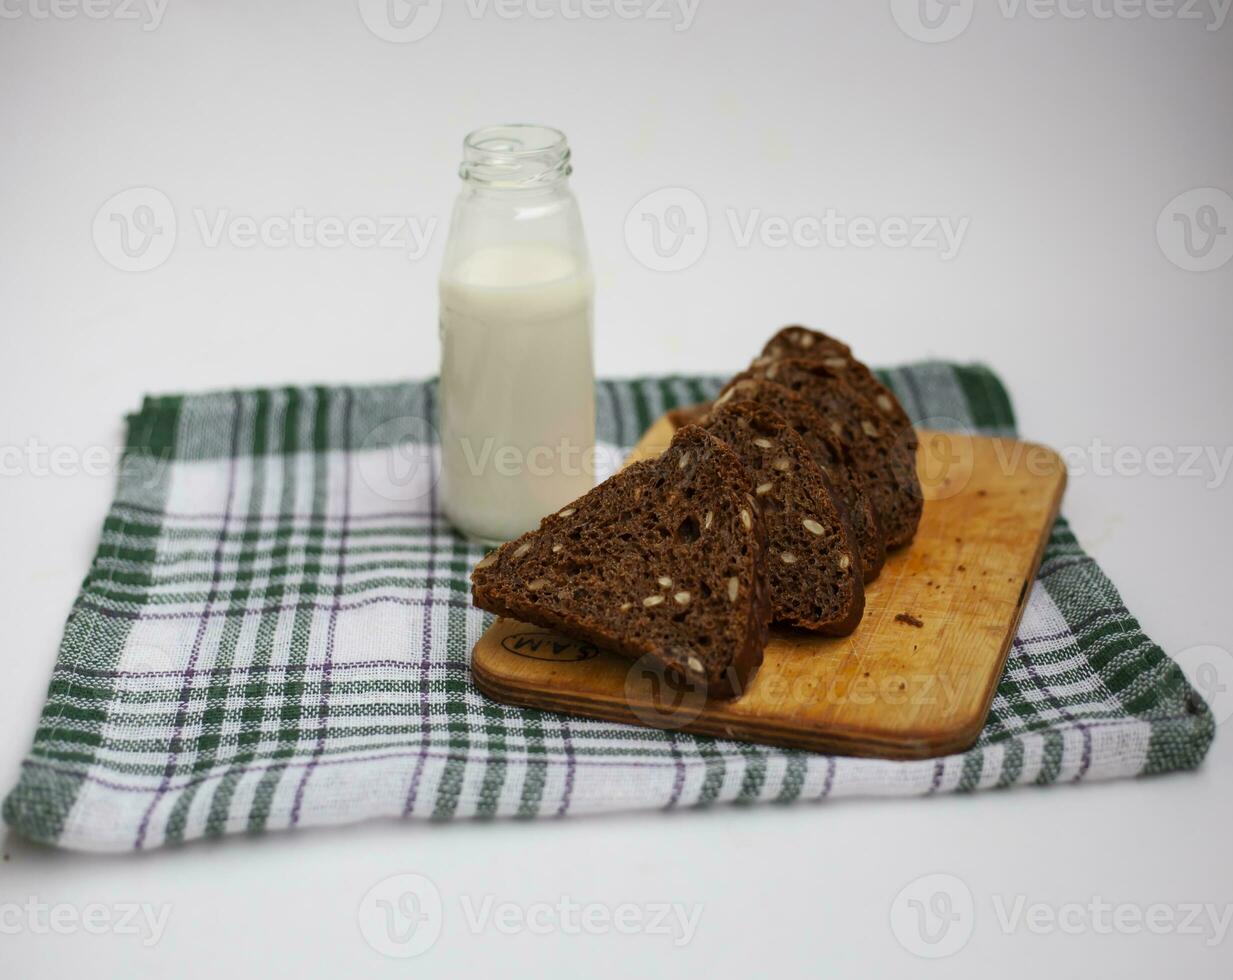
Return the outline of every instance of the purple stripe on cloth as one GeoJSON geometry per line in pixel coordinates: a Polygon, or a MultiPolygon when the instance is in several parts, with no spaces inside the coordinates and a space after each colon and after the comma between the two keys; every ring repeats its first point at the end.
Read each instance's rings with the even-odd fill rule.
{"type": "MultiPolygon", "coordinates": [[[[187,717],[194,673],[209,623],[209,615],[202,614],[195,635],[170,741],[168,761],[161,782],[139,824],[134,844],[134,850],[143,847],[152,815],[163,795],[167,792],[178,758],[182,733],[187,717]]],[[[218,599],[221,587],[223,550],[230,526],[235,494],[238,465],[239,441],[243,407],[242,396],[237,391],[232,398],[234,406],[225,511],[213,561],[213,574],[205,609],[206,614],[218,599]]]]}
{"type": "MultiPolygon", "coordinates": [[[[127,785],[100,777],[91,772],[84,772],[42,761],[27,759],[21,764],[25,768],[36,768],[69,775],[109,788],[132,793],[151,793],[159,791],[156,787],[127,785]]],[[[341,758],[322,758],[315,763],[318,768],[352,764],[416,758],[420,758],[421,750],[374,754],[341,758]]],[[[617,760],[584,759],[582,765],[591,768],[626,768],[651,770],[668,769],[674,765],[671,761],[655,762],[636,760],[617,760]]],[[[489,760],[493,756],[486,755],[477,757],[464,753],[431,750],[422,754],[428,759],[469,764],[477,759],[489,760]]],[[[281,760],[258,766],[245,766],[242,771],[245,775],[265,772],[274,769],[291,769],[310,766],[313,760],[287,761],[281,760]]],[[[175,792],[228,776],[227,768],[219,771],[195,776],[169,786],[168,791],[175,792]]],[[[545,765],[560,766],[567,764],[565,760],[542,756],[545,765]]],[[[507,757],[505,762],[520,761],[523,757],[507,757]]]]}
{"type": "MultiPolygon", "coordinates": [[[[318,611],[331,611],[334,603],[301,602],[229,609],[212,608],[196,611],[184,611],[172,613],[152,613],[141,611],[117,610],[87,600],[77,604],[108,618],[150,621],[213,618],[217,616],[243,616],[311,609],[318,611]]],[[[384,603],[412,606],[430,605],[429,601],[407,596],[376,596],[339,605],[340,611],[346,612],[384,603]]],[[[437,599],[434,604],[444,604],[457,608],[473,608],[469,599],[437,599]]]]}
{"type": "MultiPolygon", "coordinates": [[[[339,523],[359,524],[385,520],[396,520],[408,518],[423,519],[433,516],[429,510],[379,512],[360,515],[336,515],[301,513],[280,513],[260,515],[251,523],[280,523],[286,521],[328,524],[339,523]]],[[[223,519],[224,514],[208,512],[183,512],[163,511],[156,508],[116,500],[112,507],[148,514],[167,521],[218,521],[223,519]]]]}
{"type": "MultiPolygon", "coordinates": [[[[409,816],[413,812],[418,796],[420,783],[426,763],[431,720],[428,704],[429,653],[432,649],[432,616],[435,602],[434,567],[436,536],[436,515],[437,506],[436,487],[439,473],[435,470],[437,457],[433,454],[430,458],[429,501],[430,511],[434,515],[429,524],[429,550],[423,618],[422,640],[424,655],[420,675],[420,687],[421,751],[414,766],[403,809],[403,817],[409,816]]],[[[424,387],[424,418],[431,418],[431,399],[429,386],[424,387]]]]}
{"type": "Polygon", "coordinates": [[[938,792],[941,786],[945,771],[945,759],[939,759],[935,764],[934,770],[930,786],[925,795],[932,795],[938,792]]]}
{"type": "Polygon", "coordinates": [[[1123,606],[1118,605],[1102,608],[1066,630],[1048,634],[1026,637],[1016,637],[1016,644],[1025,649],[1027,645],[1054,642],[1068,639],[1077,640],[1079,633],[1097,621],[1106,617],[1125,614],[1129,611],[1123,606]]]}
{"type": "Polygon", "coordinates": [[[353,396],[350,388],[343,390],[343,451],[342,455],[343,475],[343,520],[340,531],[339,560],[333,601],[329,616],[318,713],[319,728],[318,739],[311,758],[297,787],[290,816],[290,824],[293,828],[299,821],[302,803],[307,784],[315,769],[324,750],[328,730],[329,710],[329,698],[332,687],[332,669],[338,617],[341,609],[346,566],[348,536],[350,529],[349,518],[351,503],[353,458],[351,448],[351,432],[353,396]]]}
{"type": "MultiPolygon", "coordinates": [[[[320,759],[316,764],[321,767],[390,760],[417,758],[422,754],[429,759],[469,763],[478,759],[487,761],[495,757],[488,755],[474,757],[468,754],[449,751],[425,751],[418,748],[410,751],[320,759]]],[[[23,768],[36,768],[64,774],[110,788],[133,793],[158,793],[158,787],[124,785],[70,767],[32,759],[22,761],[23,768]]],[[[660,770],[675,767],[676,763],[670,760],[655,762],[636,760],[583,758],[576,761],[576,769],[621,768],[660,770]]],[[[198,776],[168,786],[166,791],[177,791],[211,780],[224,778],[229,772],[224,768],[219,771],[198,776]]],[[[258,766],[246,766],[243,773],[261,773],[275,768],[282,769],[307,766],[311,760],[289,761],[281,760],[258,766]]],[[[1102,719],[1083,724],[1090,730],[1136,724],[1132,718],[1102,719]]],[[[824,799],[831,793],[836,769],[834,757],[827,757],[827,780],[819,799],[824,799]]],[[[1176,715],[1158,719],[1162,724],[1193,721],[1190,715],[1176,715]]],[[[535,757],[546,765],[566,765],[566,761],[545,755],[535,757]]],[[[525,761],[527,756],[502,756],[505,763],[525,761]]],[[[1049,731],[1062,735],[1079,727],[1077,723],[1070,728],[1057,728],[1049,731]]],[[[699,765],[706,767],[703,759],[699,765]]]]}
{"type": "Polygon", "coordinates": [[[1055,642],[1069,638],[1077,639],[1078,633],[1085,629],[1097,621],[1111,615],[1121,615],[1128,612],[1125,606],[1117,605],[1103,608],[1070,627],[1066,630],[1050,634],[1027,637],[1016,637],[1017,641],[1022,645],[1055,642]]]}
{"type": "MultiPolygon", "coordinates": [[[[259,664],[209,668],[195,671],[194,677],[232,676],[282,672],[286,673],[305,672],[318,669],[319,665],[307,663],[259,664]]],[[[171,670],[153,671],[113,671],[61,665],[55,669],[55,674],[106,679],[130,678],[139,679],[166,677],[184,677],[184,671],[171,670]]],[[[345,670],[394,668],[419,669],[424,665],[424,658],[417,660],[375,660],[335,663],[332,669],[336,672],[345,670]]]]}
{"type": "Polygon", "coordinates": [[[667,810],[675,808],[679,803],[683,790],[686,774],[683,757],[674,731],[669,729],[665,731],[671,750],[676,771],[672,790],[668,801],[664,808],[667,810]]]}
{"type": "Polygon", "coordinates": [[[837,767],[835,756],[827,756],[826,761],[827,767],[825,781],[821,792],[818,798],[820,800],[824,800],[828,798],[832,791],[837,767]]]}
{"type": "MultiPolygon", "coordinates": [[[[1053,707],[1069,722],[1082,733],[1083,745],[1080,766],[1073,779],[1074,783],[1081,781],[1091,767],[1092,741],[1089,725],[1079,720],[1069,712],[1049,687],[1038,674],[1034,665],[1030,658],[1024,657],[1023,662],[1029,677],[1053,707]]],[[[1013,645],[1022,652],[1026,652],[1024,645],[1016,638],[1013,645]]]]}

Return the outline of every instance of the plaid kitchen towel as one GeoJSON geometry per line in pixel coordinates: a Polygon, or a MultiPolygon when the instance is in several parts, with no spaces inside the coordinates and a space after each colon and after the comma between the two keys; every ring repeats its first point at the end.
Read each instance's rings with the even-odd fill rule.
{"type": "MultiPolygon", "coordinates": [[[[33,746],[3,810],[7,821],[25,835],[66,847],[93,850],[143,849],[210,835],[349,822],[374,817],[531,817],[730,802],[817,800],[857,794],[904,795],[1122,777],[1196,767],[1214,736],[1213,716],[1174,662],[1144,635],[1116,591],[1061,520],[1054,529],[986,727],[975,749],[927,762],[895,762],[815,755],[506,707],[481,696],[469,677],[469,651],[492,618],[469,603],[468,573],[483,551],[452,533],[440,514],[434,442],[435,384],[428,382],[375,387],[299,388],[152,398],[129,421],[125,460],[97,553],[69,618],[33,746]]],[[[1013,432],[1011,405],[999,381],[985,368],[926,363],[885,374],[915,419],[993,434],[1013,432]]],[[[715,379],[662,378],[599,384],[600,440],[616,456],[666,409],[714,395],[715,379]]]]}

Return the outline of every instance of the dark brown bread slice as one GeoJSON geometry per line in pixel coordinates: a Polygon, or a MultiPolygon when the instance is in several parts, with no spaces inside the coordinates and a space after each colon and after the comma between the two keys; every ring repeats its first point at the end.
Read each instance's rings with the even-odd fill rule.
{"type": "Polygon", "coordinates": [[[851,446],[852,457],[872,498],[888,549],[905,545],[913,539],[922,512],[923,500],[916,469],[914,444],[885,421],[876,406],[847,383],[843,377],[819,362],[790,358],[774,360],[734,378],[729,387],[746,377],[773,380],[801,395],[821,414],[831,432],[851,446]]]}
{"type": "Polygon", "coordinates": [[[816,357],[834,355],[852,359],[853,355],[850,346],[838,339],[819,331],[799,325],[790,325],[779,330],[765,345],[761,354],[774,357],[816,357]]]}
{"type": "Polygon", "coordinates": [[[873,403],[879,411],[898,432],[906,433],[913,449],[916,450],[916,436],[910,419],[891,390],[881,382],[865,364],[854,357],[848,345],[824,333],[795,325],[783,328],[767,342],[760,357],[754,361],[753,367],[764,367],[770,359],[795,358],[819,362],[846,380],[849,384],[873,403]]]}
{"type": "Polygon", "coordinates": [[[860,623],[864,609],[864,590],[859,558],[848,523],[831,496],[829,483],[803,441],[782,415],[749,401],[730,402],[712,412],[703,427],[728,445],[740,459],[754,487],[754,496],[766,524],[768,573],[774,621],[829,635],[849,635],[860,623]]]}
{"type": "Polygon", "coordinates": [[[833,489],[833,497],[841,503],[854,534],[861,561],[863,578],[866,585],[874,581],[882,568],[886,553],[885,539],[863,477],[855,465],[850,447],[830,433],[821,417],[809,402],[782,385],[766,380],[746,379],[732,383],[721,397],[726,401],[733,398],[753,401],[782,415],[803,440],[833,489]]]}
{"type": "Polygon", "coordinates": [[[765,525],[741,461],[723,442],[696,426],[685,426],[661,457],[633,464],[560,511],[543,519],[538,529],[505,544],[479,562],[472,575],[473,602],[482,609],[553,629],[636,659],[649,655],[691,681],[704,683],[708,696],[731,697],[744,691],[762,659],[771,612],[766,563],[765,525]]]}

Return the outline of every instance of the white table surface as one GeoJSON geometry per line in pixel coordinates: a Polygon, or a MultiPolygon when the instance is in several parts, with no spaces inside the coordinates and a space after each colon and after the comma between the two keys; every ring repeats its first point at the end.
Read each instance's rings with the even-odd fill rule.
{"type": "MultiPolygon", "coordinates": [[[[879,365],[932,356],[991,363],[1012,389],[1024,435],[1057,447],[1229,447],[1233,441],[1233,261],[1206,273],[1179,269],[1156,239],[1157,218],[1170,199],[1191,188],[1233,189],[1233,26],[1166,16],[1131,18],[1111,1],[1068,5],[1079,17],[1044,19],[983,2],[960,37],[926,44],[900,29],[888,2],[760,4],[700,0],[686,30],[673,1],[670,19],[595,20],[576,0],[500,8],[449,2],[437,30],[409,44],[382,40],[364,25],[381,3],[171,1],[156,22],[143,7],[48,7],[48,0],[7,0],[0,23],[0,328],[3,338],[0,447],[113,447],[142,393],[290,382],[357,382],[432,374],[437,356],[434,286],[463,132],[490,121],[544,120],[568,131],[599,284],[596,361],[602,375],[736,370],[773,327],[795,319],[834,329],[879,365]],[[728,217],[822,215],[829,207],[846,216],[970,219],[959,253],[947,262],[931,249],[738,245],[728,217]],[[196,218],[212,223],[223,208],[232,216],[415,216],[438,226],[418,261],[397,249],[210,245],[196,218]],[[621,229],[634,203],[661,186],[688,187],[706,203],[710,242],[696,265],[677,273],[648,271],[629,251],[621,229]],[[120,272],[94,247],[91,222],[113,193],[153,186],[173,201],[179,235],[168,261],[149,272],[120,272]]],[[[540,976],[999,975],[1229,976],[1233,937],[1209,946],[1201,935],[1001,930],[992,901],[1134,905],[1233,902],[1233,750],[1223,729],[1200,772],[1135,781],[947,797],[492,824],[389,823],[210,843],[145,855],[95,857],[56,852],[7,836],[0,872],[0,905],[143,902],[172,909],[160,941],[147,948],[134,935],[0,931],[2,976],[490,975],[536,970],[540,976]],[[696,935],[680,949],[662,935],[471,932],[455,911],[463,896],[526,908],[537,902],[702,904],[696,935]],[[361,938],[356,907],[371,885],[398,871],[429,876],[447,903],[444,931],[433,948],[415,960],[386,959],[361,938]],[[892,900],[905,884],[930,871],[959,876],[976,896],[974,936],[954,957],[932,963],[901,948],[888,924],[892,900]]],[[[1205,477],[1076,474],[1063,509],[1152,636],[1173,654],[1203,644],[1233,650],[1229,610],[1233,496],[1208,466],[1205,477]]],[[[111,493],[113,473],[46,476],[22,449],[0,479],[2,646],[0,785],[10,787],[33,732],[64,619],[89,561],[111,493]]]]}

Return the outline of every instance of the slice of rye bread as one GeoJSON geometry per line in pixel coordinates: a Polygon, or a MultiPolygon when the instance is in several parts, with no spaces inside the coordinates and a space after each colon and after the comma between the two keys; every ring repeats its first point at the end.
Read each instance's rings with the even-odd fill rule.
{"type": "Polygon", "coordinates": [[[783,328],[768,341],[759,357],[753,363],[753,367],[762,367],[772,359],[795,358],[819,362],[843,377],[855,389],[869,399],[896,429],[907,433],[913,449],[916,450],[916,435],[910,419],[891,390],[879,380],[863,362],[854,357],[848,345],[824,333],[801,326],[795,325],[783,328]]]}
{"type": "Polygon", "coordinates": [[[555,630],[636,659],[648,656],[695,683],[703,682],[708,696],[733,697],[744,691],[762,659],[772,609],[767,575],[765,525],[740,459],[720,440],[694,425],[681,429],[661,457],[632,464],[568,506],[542,520],[539,528],[507,543],[480,561],[472,574],[472,599],[479,608],[555,630]]]}
{"type": "Polygon", "coordinates": [[[861,560],[863,578],[866,585],[876,580],[886,558],[885,538],[864,480],[853,459],[851,448],[828,430],[822,418],[809,402],[782,385],[766,380],[745,379],[731,384],[722,396],[725,403],[734,398],[755,402],[782,415],[805,443],[833,490],[832,497],[842,505],[855,537],[861,560]]]}
{"type": "Polygon", "coordinates": [[[766,524],[768,573],[774,622],[834,636],[849,635],[860,623],[864,609],[864,590],[859,558],[848,522],[831,495],[830,485],[802,439],[782,415],[750,401],[730,402],[712,412],[703,427],[728,445],[740,459],[754,487],[754,495],[766,524]]]}
{"type": "Polygon", "coordinates": [[[761,378],[778,382],[805,398],[822,416],[829,430],[851,447],[852,457],[869,490],[888,549],[906,545],[913,539],[924,505],[916,468],[916,452],[913,443],[887,423],[872,402],[853,388],[838,374],[819,362],[789,358],[774,360],[761,367],[753,368],[729,382],[729,387],[746,378],[761,378]]]}

